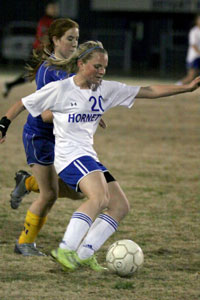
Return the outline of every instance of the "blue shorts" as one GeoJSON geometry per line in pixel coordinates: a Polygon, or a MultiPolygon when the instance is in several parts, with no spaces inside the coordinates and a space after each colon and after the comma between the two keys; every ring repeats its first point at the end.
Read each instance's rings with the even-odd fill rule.
{"type": "Polygon", "coordinates": [[[79,187],[79,183],[84,176],[88,175],[88,174],[98,170],[103,172],[105,176],[106,181],[108,182],[115,181],[114,177],[110,174],[105,166],[104,166],[99,162],[95,161],[92,157],[88,156],[82,156],[75,160],[57,175],[68,185],[73,189],[77,191],[80,191],[79,187]]]}
{"type": "Polygon", "coordinates": [[[47,165],[52,165],[54,162],[54,150],[55,144],[53,140],[49,139],[44,136],[37,135],[36,133],[30,133],[25,129],[24,128],[23,135],[23,141],[28,165],[34,164],[47,165]]]}
{"type": "Polygon", "coordinates": [[[195,69],[200,69],[200,58],[196,58],[196,59],[189,63],[187,63],[187,69],[192,69],[190,68],[195,69]]]}

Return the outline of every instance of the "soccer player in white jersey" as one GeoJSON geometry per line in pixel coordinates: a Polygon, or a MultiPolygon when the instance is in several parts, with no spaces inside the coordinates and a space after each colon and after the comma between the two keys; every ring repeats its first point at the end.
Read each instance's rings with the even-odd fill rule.
{"type": "Polygon", "coordinates": [[[178,82],[178,84],[186,84],[191,82],[194,78],[200,74],[200,15],[197,15],[195,18],[195,25],[189,32],[189,46],[188,48],[186,60],[187,74],[183,79],[178,82]]]}
{"type": "Polygon", "coordinates": [[[93,147],[93,138],[102,114],[114,106],[123,106],[131,108],[136,98],[156,98],[194,91],[200,85],[200,76],[189,84],[180,86],[174,85],[157,85],[145,87],[131,86],[114,81],[107,81],[103,80],[108,63],[108,54],[99,42],[90,41],[80,45],[76,52],[69,59],[58,62],[59,68],[63,67],[68,73],[76,73],[74,77],[50,83],[34,93],[22,99],[21,106],[26,109],[35,117],[48,109],[52,111],[54,117],[55,151],[55,168],[62,180],[74,189],[82,191],[87,198],[74,213],[71,218],[59,247],[51,252],[52,256],[62,265],[69,269],[73,270],[81,266],[87,266],[96,271],[105,269],[98,264],[94,254],[117,229],[119,223],[127,214],[130,208],[128,200],[119,184],[109,172],[106,167],[101,164],[93,147]]]}

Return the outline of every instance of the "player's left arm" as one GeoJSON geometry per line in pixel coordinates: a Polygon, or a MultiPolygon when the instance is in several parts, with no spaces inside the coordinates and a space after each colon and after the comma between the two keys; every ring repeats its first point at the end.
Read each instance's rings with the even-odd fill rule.
{"type": "Polygon", "coordinates": [[[179,86],[177,85],[154,85],[145,87],[141,87],[138,93],[135,98],[146,98],[153,99],[157,98],[170,96],[188,92],[191,92],[199,88],[200,84],[200,77],[196,77],[191,83],[179,86]]]}

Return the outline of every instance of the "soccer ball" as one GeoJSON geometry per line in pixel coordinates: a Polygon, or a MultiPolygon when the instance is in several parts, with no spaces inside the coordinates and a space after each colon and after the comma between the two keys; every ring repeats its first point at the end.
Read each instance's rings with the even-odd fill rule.
{"type": "Polygon", "coordinates": [[[120,276],[131,276],[131,275],[142,267],[144,261],[144,257],[143,252],[139,245],[134,242],[131,240],[124,239],[126,240],[121,240],[117,241],[110,246],[107,253],[106,258],[107,265],[109,270],[114,273],[118,274],[120,276]]]}

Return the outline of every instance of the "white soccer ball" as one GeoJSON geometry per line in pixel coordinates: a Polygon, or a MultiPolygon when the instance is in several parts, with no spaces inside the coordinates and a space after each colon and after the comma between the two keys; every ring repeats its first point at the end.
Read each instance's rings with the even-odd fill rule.
{"type": "Polygon", "coordinates": [[[107,265],[109,270],[114,273],[118,274],[120,276],[131,276],[131,275],[142,267],[144,261],[144,257],[143,252],[139,245],[134,242],[131,240],[124,239],[126,240],[121,240],[117,241],[110,246],[107,253],[106,258],[107,265]]]}

